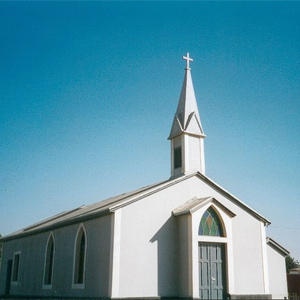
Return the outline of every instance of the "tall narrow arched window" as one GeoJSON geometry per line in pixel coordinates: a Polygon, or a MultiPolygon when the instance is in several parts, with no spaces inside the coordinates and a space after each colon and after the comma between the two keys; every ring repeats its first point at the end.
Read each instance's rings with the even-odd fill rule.
{"type": "Polygon", "coordinates": [[[53,274],[54,260],[55,245],[54,240],[53,234],[51,233],[48,239],[47,246],[46,245],[45,260],[44,279],[44,285],[52,285],[53,274]]]}
{"type": "Polygon", "coordinates": [[[82,284],[84,283],[86,252],[87,245],[86,234],[83,226],[81,226],[77,234],[77,236],[75,245],[75,249],[74,270],[74,284],[82,284]]]}
{"type": "Polygon", "coordinates": [[[209,207],[205,212],[202,217],[200,222],[198,234],[200,235],[215,236],[223,237],[224,235],[224,231],[222,227],[222,224],[219,217],[215,211],[212,207],[209,207]]]}

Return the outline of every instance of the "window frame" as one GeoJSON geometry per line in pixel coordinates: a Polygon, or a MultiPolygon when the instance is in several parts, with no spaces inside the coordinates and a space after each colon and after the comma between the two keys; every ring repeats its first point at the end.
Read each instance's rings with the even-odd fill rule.
{"type": "Polygon", "coordinates": [[[15,253],[14,251],[13,258],[12,268],[11,279],[11,285],[18,285],[20,277],[20,269],[21,255],[21,251],[16,251],[15,253]],[[16,257],[18,257],[18,262],[17,269],[15,269],[16,267],[15,268],[16,261],[16,257]],[[16,280],[15,278],[16,276],[16,280]]]}
{"type": "Polygon", "coordinates": [[[52,289],[53,281],[54,268],[55,260],[55,240],[53,232],[52,231],[49,235],[46,246],[45,253],[44,269],[43,278],[43,289],[52,289]],[[45,281],[46,281],[47,272],[49,272],[48,267],[49,269],[48,260],[48,255],[49,251],[52,251],[49,248],[49,244],[51,240],[53,244],[52,263],[51,270],[51,274],[50,279],[51,277],[50,283],[46,283],[45,281]]]}
{"type": "Polygon", "coordinates": [[[72,288],[75,289],[84,289],[85,287],[85,273],[86,267],[87,247],[87,235],[85,227],[83,224],[80,224],[79,228],[78,228],[75,240],[74,249],[73,267],[72,282],[72,288]],[[77,271],[78,273],[80,268],[81,267],[77,264],[80,264],[81,250],[81,244],[82,236],[84,235],[85,240],[83,257],[83,261],[82,272],[83,272],[82,277],[82,282],[76,282],[76,277],[78,277],[77,271]],[[79,240],[80,237],[80,242],[79,240]]]}

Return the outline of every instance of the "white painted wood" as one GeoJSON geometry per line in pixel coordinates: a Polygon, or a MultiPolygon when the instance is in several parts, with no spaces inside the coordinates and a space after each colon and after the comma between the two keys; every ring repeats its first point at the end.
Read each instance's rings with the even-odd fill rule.
{"type": "Polygon", "coordinates": [[[171,176],[175,177],[180,175],[198,171],[204,174],[205,172],[204,149],[204,143],[203,139],[206,137],[203,131],[194,90],[189,64],[192,60],[187,52],[187,56],[182,56],[186,61],[185,75],[182,87],[176,112],[171,129],[169,137],[171,141],[171,152],[173,154],[175,145],[172,140],[177,139],[181,135],[182,155],[182,167],[181,171],[174,168],[174,158],[171,154],[172,159],[171,166],[171,176]]]}
{"type": "Polygon", "coordinates": [[[112,220],[113,224],[112,225],[112,233],[113,231],[111,246],[111,288],[110,295],[113,299],[119,297],[120,277],[120,266],[121,244],[121,227],[122,221],[121,217],[122,215],[122,211],[121,209],[114,212],[112,220]]]}
{"type": "Polygon", "coordinates": [[[270,293],[269,284],[269,278],[268,265],[267,250],[266,235],[264,223],[260,222],[261,226],[261,238],[262,256],[263,277],[264,283],[264,291],[267,295],[268,294],[270,293]]]}
{"type": "Polygon", "coordinates": [[[186,56],[181,57],[185,60],[186,60],[186,69],[190,69],[189,64],[190,61],[193,61],[193,59],[189,57],[189,53],[187,53],[186,56]]]}
{"type": "Polygon", "coordinates": [[[268,263],[269,277],[269,283],[270,293],[273,299],[288,299],[287,278],[286,274],[285,255],[287,254],[284,254],[273,246],[273,245],[268,243],[267,246],[268,263]]]}

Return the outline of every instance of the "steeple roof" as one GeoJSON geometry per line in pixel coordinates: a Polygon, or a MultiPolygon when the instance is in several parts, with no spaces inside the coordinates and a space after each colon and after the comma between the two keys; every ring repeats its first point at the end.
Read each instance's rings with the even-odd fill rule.
{"type": "Polygon", "coordinates": [[[194,135],[206,137],[205,136],[201,123],[197,104],[191,75],[191,70],[189,67],[189,61],[193,60],[189,58],[189,54],[187,52],[187,57],[182,57],[187,60],[185,71],[185,75],[182,87],[178,105],[173,122],[170,134],[168,139],[172,139],[174,137],[183,133],[186,133],[194,135]]]}

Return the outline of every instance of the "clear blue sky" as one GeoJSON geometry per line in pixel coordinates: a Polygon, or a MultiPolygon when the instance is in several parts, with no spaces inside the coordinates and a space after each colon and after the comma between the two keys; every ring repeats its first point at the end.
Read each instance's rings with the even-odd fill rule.
{"type": "Polygon", "coordinates": [[[300,117],[300,2],[52,2],[0,2],[0,233],[4,235],[52,215],[85,204],[93,203],[109,197],[169,178],[170,174],[170,147],[167,139],[177,104],[183,79],[185,62],[180,59],[188,51],[194,60],[191,65],[194,85],[202,122],[207,137],[205,143],[207,175],[271,221],[267,233],[290,251],[292,256],[300,261],[300,164],[299,149],[300,117]]]}

